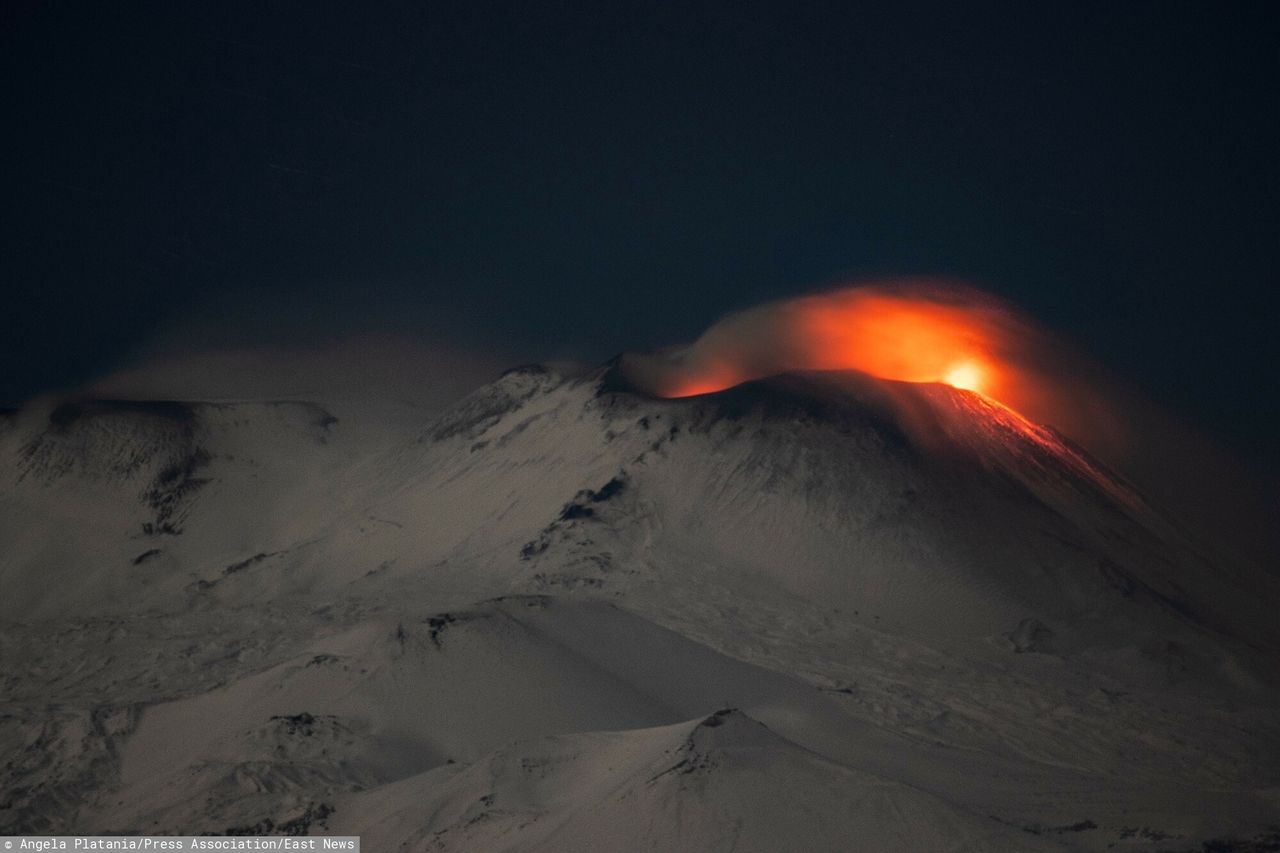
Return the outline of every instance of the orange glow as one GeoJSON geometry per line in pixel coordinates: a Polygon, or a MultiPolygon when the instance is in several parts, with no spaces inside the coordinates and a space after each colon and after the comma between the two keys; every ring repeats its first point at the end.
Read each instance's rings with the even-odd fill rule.
{"type": "Polygon", "coordinates": [[[941,383],[998,398],[1003,384],[1001,360],[1004,315],[993,306],[979,307],[873,288],[860,288],[803,298],[754,311],[767,313],[767,319],[748,312],[714,328],[690,348],[680,364],[658,383],[658,393],[674,398],[715,392],[749,380],[789,370],[857,370],[879,378],[917,383],[941,383]]]}
{"type": "Polygon", "coordinates": [[[1011,306],[964,284],[933,280],[900,280],[850,287],[757,306],[722,318],[692,343],[647,354],[625,356],[625,375],[639,387],[661,397],[684,397],[709,394],[750,381],[794,371],[856,371],[879,380],[946,385],[979,395],[967,402],[989,404],[991,411],[1012,411],[1031,423],[1049,425],[1092,451],[1114,458],[1129,444],[1126,431],[1118,416],[1122,406],[1105,375],[1011,306]]]}
{"type": "Polygon", "coordinates": [[[970,360],[958,363],[949,369],[943,377],[943,382],[958,388],[981,393],[984,377],[982,368],[974,361],[970,360]]]}

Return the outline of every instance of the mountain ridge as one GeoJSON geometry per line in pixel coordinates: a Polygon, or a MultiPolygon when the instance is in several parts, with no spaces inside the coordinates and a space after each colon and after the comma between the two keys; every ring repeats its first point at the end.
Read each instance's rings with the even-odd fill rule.
{"type": "MultiPolygon", "coordinates": [[[[66,742],[58,760],[4,769],[0,827],[49,831],[81,825],[186,828],[289,827],[365,830],[394,844],[451,849],[589,845],[632,808],[589,794],[575,804],[553,792],[574,774],[647,803],[637,814],[664,821],[688,794],[639,795],[650,778],[600,768],[614,741],[647,755],[662,726],[699,725],[730,706],[822,761],[900,789],[889,799],[916,816],[899,825],[873,809],[852,822],[818,813],[777,825],[819,849],[850,849],[850,832],[906,849],[937,849],[940,820],[972,849],[1146,849],[1124,833],[1138,814],[1160,833],[1190,839],[1257,831],[1279,808],[1280,747],[1272,590],[1243,567],[1222,575],[1076,448],[967,392],[842,375],[779,376],[702,397],[662,400],[626,387],[617,362],[576,377],[529,365],[508,372],[428,423],[411,424],[392,442],[360,424],[360,409],[241,403],[156,411],[87,405],[65,426],[26,412],[0,441],[12,473],[0,485],[0,581],[11,603],[0,626],[9,703],[0,740],[22,754],[66,742]],[[161,435],[206,452],[173,531],[147,531],[149,490],[169,457],[124,476],[96,477],[112,465],[68,466],[55,478],[21,477],[22,448],[62,428],[120,440],[127,451],[161,435]],[[522,762],[546,750],[571,776],[528,789],[522,762]],[[431,801],[452,818],[431,819],[414,804],[431,801]],[[43,695],[67,709],[50,718],[43,695]],[[387,831],[361,820],[383,813],[387,831]]],[[[767,781],[769,762],[713,769],[708,798],[688,800],[690,840],[733,836],[723,817],[762,807],[744,792],[767,781]]],[[[786,747],[798,797],[831,780],[786,747]]]]}

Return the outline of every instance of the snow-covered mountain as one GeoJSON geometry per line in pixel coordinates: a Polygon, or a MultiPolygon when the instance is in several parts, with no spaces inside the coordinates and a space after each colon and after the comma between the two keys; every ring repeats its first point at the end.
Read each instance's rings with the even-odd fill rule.
{"type": "Polygon", "coordinates": [[[634,389],[621,362],[572,379],[536,366],[514,370],[397,440],[360,411],[302,403],[79,402],[25,409],[0,418],[1,697],[0,831],[357,832],[377,846],[448,850],[738,849],[743,850],[1196,850],[1217,839],[1268,850],[1280,819],[1280,583],[1271,571],[1218,554],[1059,436],[972,392],[826,373],[783,375],[693,399],[659,400],[634,389]]]}

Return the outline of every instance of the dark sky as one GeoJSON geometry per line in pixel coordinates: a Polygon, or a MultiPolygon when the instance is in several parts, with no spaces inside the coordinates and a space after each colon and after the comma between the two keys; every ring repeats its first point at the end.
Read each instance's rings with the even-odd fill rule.
{"type": "Polygon", "coordinates": [[[851,277],[882,273],[955,275],[1007,297],[1158,398],[1235,446],[1276,459],[1280,356],[1274,304],[1280,225],[1277,26],[1272,17],[1218,4],[1021,4],[998,11],[780,3],[606,4],[368,2],[124,3],[26,1],[3,12],[3,303],[1,403],[97,377],[164,330],[197,321],[216,339],[320,338],[353,330],[387,329],[519,352],[592,358],[689,339],[726,311],[851,277]]]}

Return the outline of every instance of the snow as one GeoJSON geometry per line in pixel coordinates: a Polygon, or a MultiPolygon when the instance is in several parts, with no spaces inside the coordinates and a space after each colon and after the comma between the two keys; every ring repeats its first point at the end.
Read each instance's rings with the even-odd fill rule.
{"type": "Polygon", "coordinates": [[[0,591],[0,750],[0,832],[325,831],[357,833],[379,848],[458,850],[718,849],[909,850],[1195,849],[1213,836],[1255,836],[1280,817],[1277,582],[1264,568],[1223,559],[1067,441],[974,394],[938,386],[905,386],[848,374],[784,375],[704,397],[661,401],[633,391],[611,366],[571,379],[537,366],[512,370],[427,424],[354,402],[84,403],[23,409],[0,426],[0,591]]]}

